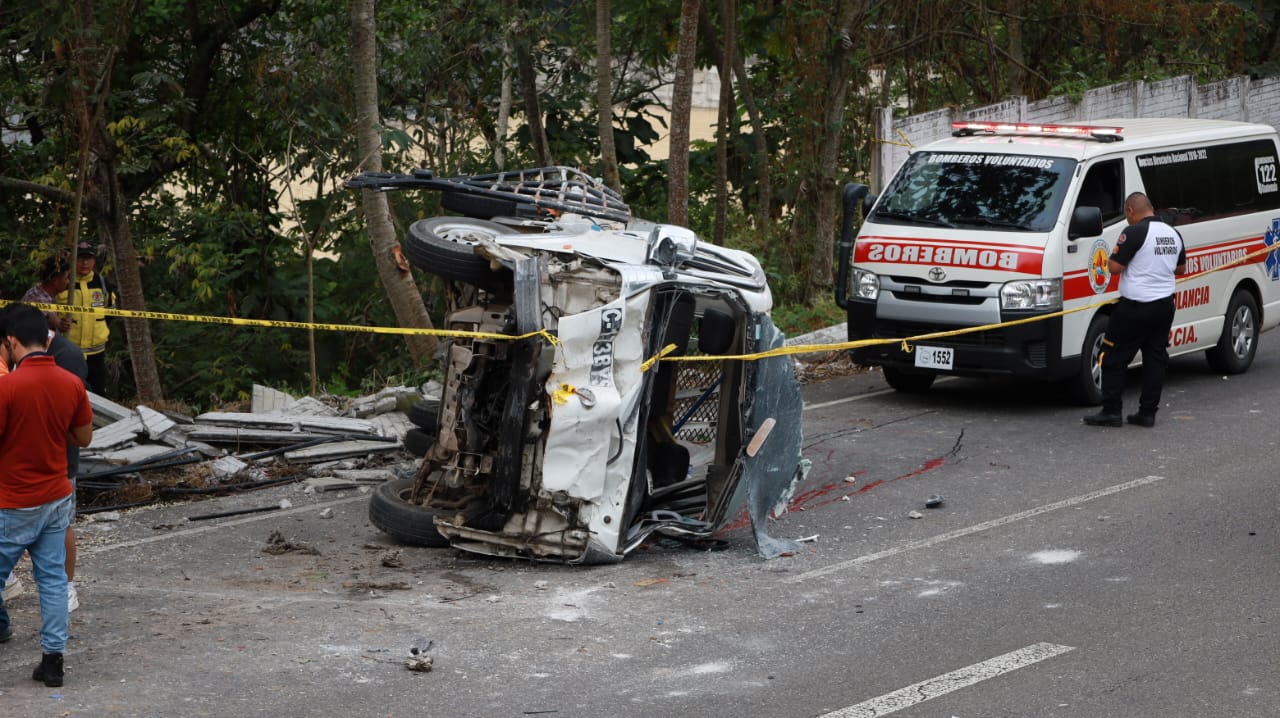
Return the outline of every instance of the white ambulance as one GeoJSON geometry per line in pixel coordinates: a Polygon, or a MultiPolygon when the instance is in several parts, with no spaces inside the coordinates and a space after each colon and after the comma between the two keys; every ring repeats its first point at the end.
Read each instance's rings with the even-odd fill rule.
{"type": "Polygon", "coordinates": [[[1264,250],[1280,242],[1277,131],[1266,125],[1189,119],[1121,119],[1081,126],[953,122],[953,137],[915,149],[878,198],[867,198],[864,185],[847,186],[835,299],[847,311],[849,339],[899,339],[1086,309],[1040,320],[906,343],[893,340],[853,350],[858,363],[881,366],[889,386],[904,392],[926,391],[938,375],[1023,377],[1064,383],[1081,403],[1101,402],[1098,357],[1119,278],[1108,271],[1107,258],[1125,224],[1122,202],[1137,190],[1148,194],[1159,218],[1175,226],[1187,244],[1188,274],[1176,287],[1177,314],[1168,340],[1171,356],[1204,350],[1214,371],[1243,373],[1254,360],[1259,333],[1280,323],[1280,254],[1264,250]],[[860,209],[868,210],[854,242],[853,219],[860,209]]]}

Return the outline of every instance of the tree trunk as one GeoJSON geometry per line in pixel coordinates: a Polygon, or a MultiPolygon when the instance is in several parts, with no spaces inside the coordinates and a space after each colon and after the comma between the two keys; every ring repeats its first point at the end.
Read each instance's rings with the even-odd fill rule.
{"type": "Polygon", "coordinates": [[[621,192],[621,184],[613,133],[611,71],[612,73],[612,55],[610,29],[611,25],[611,9],[610,0],[596,0],[596,11],[595,26],[597,50],[596,68],[597,78],[598,128],[603,179],[606,185],[616,191],[621,192]]]}
{"type": "Polygon", "coordinates": [[[1025,95],[1027,71],[1026,73],[1022,33],[1021,2],[1010,2],[1005,4],[1006,13],[1004,18],[1007,24],[1007,33],[1009,49],[1009,94],[1014,95],[1025,95]]]}
{"type": "MultiPolygon", "coordinates": [[[[403,327],[433,327],[413,277],[407,265],[398,260],[402,256],[391,219],[386,194],[362,189],[362,203],[367,223],[370,244],[379,276],[386,290],[398,324],[403,327]]],[[[382,172],[382,156],[376,70],[375,0],[352,0],[353,64],[358,146],[363,171],[382,172]]],[[[415,366],[422,367],[430,362],[438,344],[435,336],[406,336],[406,343],[415,366]]]]}
{"type": "Polygon", "coordinates": [[[672,100],[669,161],[668,222],[686,227],[689,223],[689,166],[691,99],[694,70],[700,0],[682,0],[672,100]]]}
{"type": "MultiPolygon", "coordinates": [[[[79,81],[70,82],[67,100],[80,142],[79,173],[68,235],[68,244],[78,241],[81,208],[87,209],[109,254],[121,309],[145,312],[146,306],[137,253],[130,229],[130,200],[123,190],[116,161],[116,144],[107,131],[104,115],[105,99],[110,94],[110,80],[118,41],[126,35],[123,22],[112,32],[100,36],[88,30],[94,19],[94,4],[87,0],[76,7],[76,26],[73,39],[68,40],[61,58],[68,64],[68,74],[79,81]],[[95,44],[104,37],[108,42],[103,45],[95,44]],[[90,88],[98,94],[95,100],[90,88]]],[[[163,391],[155,359],[154,348],[147,320],[130,318],[123,321],[138,401],[150,405],[163,400],[163,391]]]]}
{"type": "Polygon", "coordinates": [[[837,196],[838,185],[837,168],[843,130],[843,119],[851,74],[850,57],[854,47],[855,21],[864,14],[863,3],[867,0],[846,0],[840,3],[834,26],[835,36],[832,40],[826,63],[827,78],[825,91],[821,99],[823,114],[814,175],[814,242],[813,265],[807,275],[806,303],[810,304],[833,287],[833,270],[834,238],[837,221],[837,196]]]}
{"type": "Polygon", "coordinates": [[[516,18],[516,28],[513,34],[513,47],[526,117],[525,121],[529,131],[531,145],[540,166],[552,166],[554,162],[543,126],[537,90],[536,71],[533,62],[532,49],[524,14],[519,5],[513,0],[504,0],[503,4],[507,16],[516,18]]]}
{"type": "Polygon", "coordinates": [[[513,30],[513,25],[509,24],[504,32],[502,44],[502,70],[499,104],[495,134],[494,150],[493,154],[496,171],[505,171],[505,154],[511,108],[513,103],[512,96],[512,83],[511,70],[512,62],[511,37],[513,30]]]}
{"type": "Polygon", "coordinates": [[[729,184],[728,171],[728,147],[730,139],[735,134],[737,109],[734,101],[732,59],[736,52],[736,23],[737,9],[735,0],[720,0],[719,5],[724,40],[718,55],[718,72],[721,85],[718,106],[716,156],[717,174],[713,244],[724,246],[726,231],[729,184]]]}
{"type": "MultiPolygon", "coordinates": [[[[130,202],[124,195],[113,157],[113,150],[105,148],[104,144],[109,141],[102,126],[95,134],[99,139],[98,161],[94,169],[94,183],[105,205],[105,211],[96,217],[99,235],[104,241],[112,258],[113,278],[117,286],[121,309],[143,312],[147,309],[143,289],[139,261],[129,222],[130,202]]],[[[163,390],[156,363],[153,343],[148,319],[127,318],[123,321],[138,399],[142,404],[154,404],[163,400],[163,390]]]]}

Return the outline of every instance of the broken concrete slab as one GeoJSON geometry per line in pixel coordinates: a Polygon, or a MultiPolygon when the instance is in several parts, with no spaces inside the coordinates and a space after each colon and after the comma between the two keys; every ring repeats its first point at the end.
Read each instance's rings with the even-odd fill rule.
{"type": "Polygon", "coordinates": [[[287,430],[259,429],[251,427],[240,427],[197,425],[187,432],[188,439],[218,444],[252,445],[256,444],[279,445],[294,444],[332,436],[330,433],[312,432],[303,432],[287,430]]]}
{"type": "Polygon", "coordinates": [[[198,423],[226,426],[254,427],[279,430],[308,431],[332,434],[374,434],[378,428],[373,422],[361,419],[341,417],[278,415],[238,412],[208,412],[195,417],[198,423]]]}
{"type": "Polygon", "coordinates": [[[340,412],[317,398],[308,396],[297,400],[280,413],[291,416],[311,416],[334,417],[340,416],[340,412]]]}
{"type": "Polygon", "coordinates": [[[402,450],[402,445],[397,441],[382,441],[354,440],[332,442],[285,452],[283,456],[290,462],[306,463],[353,457],[363,457],[372,454],[393,452],[402,450]]]}
{"type": "Polygon", "coordinates": [[[108,425],[95,429],[91,442],[86,448],[89,452],[110,450],[123,446],[136,440],[139,434],[145,433],[145,426],[136,413],[129,411],[126,415],[108,425]]]}
{"type": "Polygon", "coordinates": [[[403,438],[409,430],[416,428],[405,413],[397,411],[381,414],[369,419],[377,425],[377,433],[382,436],[403,438]]]}
{"type": "Polygon", "coordinates": [[[355,399],[352,403],[348,413],[353,416],[361,418],[398,410],[405,411],[415,402],[422,398],[418,391],[406,386],[386,387],[372,395],[355,399]]]}
{"type": "Polygon", "coordinates": [[[233,477],[247,469],[249,465],[243,461],[233,456],[226,456],[216,460],[210,464],[210,470],[213,476],[221,481],[224,481],[233,477]]]}
{"type": "Polygon", "coordinates": [[[252,413],[283,413],[298,400],[289,394],[255,383],[252,388],[251,409],[252,413]]]}
{"type": "Polygon", "coordinates": [[[89,397],[94,416],[94,423],[95,427],[107,425],[134,415],[133,411],[93,392],[89,392],[89,397]]]}
{"type": "Polygon", "coordinates": [[[135,410],[149,438],[153,440],[159,440],[164,434],[177,426],[176,422],[165,414],[140,405],[135,410]]]}

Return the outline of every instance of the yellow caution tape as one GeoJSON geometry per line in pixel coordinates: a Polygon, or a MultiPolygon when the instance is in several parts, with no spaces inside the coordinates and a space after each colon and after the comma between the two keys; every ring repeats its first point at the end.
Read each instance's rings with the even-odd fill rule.
{"type": "MultiPolygon", "coordinates": [[[[27,302],[38,309],[63,313],[143,319],[196,322],[226,325],[370,333],[379,334],[473,338],[514,341],[540,336],[553,346],[559,344],[558,338],[548,330],[543,329],[519,335],[466,331],[267,320],[76,306],[27,302]]],[[[890,343],[901,343],[904,352],[912,351],[912,343],[1052,319],[1114,303],[1116,298],[1079,307],[1010,321],[918,335],[906,338],[865,339],[835,343],[785,346],[761,352],[736,355],[692,355],[669,357],[678,348],[673,344],[666,345],[658,354],[642,362],[641,371],[647,371],[661,360],[680,362],[708,362],[728,360],[753,361],[773,357],[844,350],[890,343]]],[[[1228,269],[1262,255],[1280,251],[1280,247],[1264,247],[1217,267],[1177,278],[1176,284],[1228,269]]],[[[566,398],[573,393],[572,387],[561,388],[566,398]]],[[[15,301],[0,299],[0,307],[15,301]]]]}
{"type": "MultiPolygon", "coordinates": [[[[226,325],[335,331],[404,335],[449,337],[460,338],[465,337],[513,341],[539,336],[554,345],[559,343],[558,338],[546,329],[519,335],[453,330],[389,327],[252,319],[130,310],[25,302],[41,310],[70,314],[83,314],[129,318],[196,322],[226,325]]],[[[11,300],[0,300],[0,306],[15,302],[11,300]]]]}
{"type": "MultiPolygon", "coordinates": [[[[1119,301],[1115,298],[1071,309],[997,323],[918,335],[906,338],[865,339],[826,344],[785,346],[757,353],[737,355],[698,355],[669,357],[665,361],[682,362],[710,362],[726,360],[752,361],[772,357],[845,350],[884,344],[901,343],[902,351],[910,353],[913,349],[911,344],[926,340],[942,338],[1047,320],[1078,312],[1091,310],[1119,301]]],[[[1212,269],[1178,277],[1174,282],[1178,284],[1245,263],[1256,257],[1280,250],[1279,246],[1259,249],[1212,269]]],[[[641,368],[644,372],[670,352],[665,349],[662,353],[645,361],[641,368]]]]}

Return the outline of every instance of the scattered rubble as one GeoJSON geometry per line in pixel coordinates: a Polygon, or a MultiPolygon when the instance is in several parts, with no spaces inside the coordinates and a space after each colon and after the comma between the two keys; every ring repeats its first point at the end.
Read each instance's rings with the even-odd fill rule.
{"type": "Polygon", "coordinates": [[[412,463],[404,453],[403,436],[414,427],[407,414],[411,406],[425,398],[439,397],[439,383],[431,382],[420,388],[397,386],[355,399],[334,396],[296,398],[268,387],[254,386],[249,411],[213,411],[194,416],[140,405],[131,409],[91,393],[95,430],[92,443],[82,451],[78,480],[81,514],[117,514],[120,509],[168,499],[259,488],[283,483],[307,481],[307,493],[344,489],[359,489],[394,478],[396,469],[412,471],[412,463]]]}
{"type": "Polygon", "coordinates": [[[262,552],[275,555],[293,552],[309,555],[321,555],[320,551],[314,547],[304,542],[288,540],[278,531],[272,531],[267,540],[267,545],[263,547],[262,552]]]}

